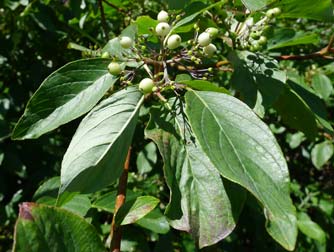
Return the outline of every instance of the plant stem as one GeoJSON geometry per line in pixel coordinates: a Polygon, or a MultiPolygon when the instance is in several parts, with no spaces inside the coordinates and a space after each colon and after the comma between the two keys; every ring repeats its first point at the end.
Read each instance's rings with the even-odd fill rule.
{"type": "Polygon", "coordinates": [[[131,153],[131,147],[129,147],[126,159],[124,165],[123,173],[122,174],[119,180],[118,191],[116,199],[115,206],[114,214],[111,226],[110,234],[111,238],[111,242],[110,251],[113,252],[120,252],[121,239],[122,237],[121,226],[116,225],[115,222],[115,217],[117,213],[121,206],[125,203],[127,184],[129,166],[131,153]]]}
{"type": "Polygon", "coordinates": [[[104,9],[103,5],[102,0],[99,0],[98,3],[99,8],[101,17],[102,28],[104,33],[105,38],[108,40],[109,40],[109,37],[107,25],[105,15],[104,9]]]}

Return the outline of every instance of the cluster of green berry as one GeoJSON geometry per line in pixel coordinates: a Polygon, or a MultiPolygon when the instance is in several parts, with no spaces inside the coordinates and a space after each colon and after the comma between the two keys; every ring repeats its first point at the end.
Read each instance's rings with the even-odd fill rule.
{"type": "Polygon", "coordinates": [[[267,43],[267,38],[265,34],[269,28],[269,23],[273,21],[274,18],[281,14],[281,9],[277,7],[268,10],[265,15],[265,16],[255,23],[253,17],[249,17],[240,27],[237,32],[238,36],[237,37],[239,43],[242,48],[248,49],[251,51],[257,51],[263,48],[267,43]]]}

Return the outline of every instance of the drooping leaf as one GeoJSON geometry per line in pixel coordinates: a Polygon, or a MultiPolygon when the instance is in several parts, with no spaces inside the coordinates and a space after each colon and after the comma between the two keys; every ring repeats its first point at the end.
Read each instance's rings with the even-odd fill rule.
{"type": "MultiPolygon", "coordinates": [[[[146,136],[151,139],[157,144],[164,161],[164,171],[167,184],[170,190],[170,201],[166,211],[166,216],[170,219],[170,223],[174,228],[190,232],[196,240],[200,247],[208,246],[216,243],[231,233],[234,228],[244,201],[245,194],[241,188],[232,184],[224,183],[208,158],[200,148],[197,143],[192,142],[184,115],[179,111],[182,111],[182,106],[177,108],[176,118],[157,109],[152,109],[150,122],[145,131],[146,136]],[[234,197],[229,198],[229,194],[225,193],[227,188],[234,197]]],[[[172,102],[169,103],[173,106],[172,102]]]]}
{"type": "Polygon", "coordinates": [[[136,221],[136,225],[137,224],[140,226],[150,230],[156,233],[162,234],[166,234],[170,229],[170,227],[166,217],[164,216],[158,208],[155,208],[155,209],[146,215],[142,218],[136,221]]]}
{"type": "Polygon", "coordinates": [[[284,247],[289,250],[293,250],[296,240],[297,232],[295,210],[290,198],[289,197],[289,178],[288,169],[284,157],[280,148],[270,130],[249,108],[249,107],[234,97],[221,93],[198,91],[188,91],[186,95],[186,112],[192,129],[196,138],[206,154],[217,170],[226,178],[241,185],[253,194],[262,203],[267,221],[266,226],[268,233],[284,247]]]}
{"type": "Polygon", "coordinates": [[[99,59],[87,59],[72,62],[59,69],[46,78],[39,88],[31,98],[28,103],[25,112],[18,122],[12,134],[12,139],[21,139],[36,138],[68,122],[77,118],[90,110],[103,96],[108,89],[116,82],[118,78],[108,73],[107,67],[111,60],[99,59]]]}
{"type": "Polygon", "coordinates": [[[28,252],[26,251],[41,252],[47,251],[54,252],[60,251],[69,252],[73,251],[92,252],[106,251],[98,234],[94,228],[82,218],[66,210],[55,207],[46,206],[33,203],[25,202],[20,205],[20,214],[16,224],[13,251],[18,252],[28,252]]]}
{"type": "Polygon", "coordinates": [[[141,196],[132,201],[128,201],[118,210],[116,215],[115,218],[115,223],[119,225],[126,225],[134,223],[142,218],[153,210],[158,204],[160,200],[154,197],[150,196],[141,196]]]}
{"type": "Polygon", "coordinates": [[[120,176],[122,169],[137,121],[139,110],[143,100],[143,95],[135,86],[119,91],[103,101],[90,112],[81,122],[63,158],[61,172],[61,185],[60,192],[68,191],[93,192],[113,182],[120,176]]]}
{"type": "Polygon", "coordinates": [[[324,141],[314,146],[311,152],[311,158],[312,162],[317,169],[321,169],[322,166],[333,156],[334,152],[334,148],[333,143],[332,143],[329,141],[324,141]]]}
{"type": "Polygon", "coordinates": [[[307,236],[320,242],[323,243],[326,241],[326,234],[324,231],[318,224],[311,220],[311,218],[305,213],[299,213],[298,216],[298,226],[299,230],[307,236]]]}

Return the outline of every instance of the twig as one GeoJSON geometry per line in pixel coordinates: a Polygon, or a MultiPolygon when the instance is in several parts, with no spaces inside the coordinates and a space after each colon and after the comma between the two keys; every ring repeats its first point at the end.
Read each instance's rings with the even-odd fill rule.
{"type": "Polygon", "coordinates": [[[119,12],[124,13],[126,13],[124,9],[123,11],[123,9],[118,7],[115,5],[111,3],[106,0],[102,0],[104,3],[115,9],[119,12]]]}
{"type": "Polygon", "coordinates": [[[102,26],[104,33],[106,39],[109,40],[108,30],[106,21],[105,16],[105,14],[103,5],[102,0],[98,0],[98,4],[101,16],[101,20],[102,26]]]}
{"type": "Polygon", "coordinates": [[[118,191],[115,204],[114,216],[112,221],[110,233],[111,238],[111,242],[110,251],[113,252],[120,252],[121,239],[122,237],[121,226],[116,225],[115,221],[115,217],[118,211],[123,204],[124,204],[126,196],[127,183],[129,166],[131,153],[131,146],[128,150],[127,156],[125,161],[124,166],[123,172],[119,180],[118,191]]]}
{"type": "Polygon", "coordinates": [[[334,34],[330,39],[330,40],[327,46],[320,50],[316,52],[304,55],[282,55],[277,57],[278,60],[304,60],[317,58],[328,59],[334,59],[334,57],[327,54],[332,53],[334,54],[334,48],[332,48],[334,41],[334,34]]]}

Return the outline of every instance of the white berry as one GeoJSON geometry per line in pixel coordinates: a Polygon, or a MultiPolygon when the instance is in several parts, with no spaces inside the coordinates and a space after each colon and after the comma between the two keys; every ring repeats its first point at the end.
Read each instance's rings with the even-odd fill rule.
{"type": "Polygon", "coordinates": [[[153,80],[149,78],[145,78],[141,80],[139,84],[139,90],[143,92],[145,94],[151,93],[153,88],[154,87],[155,87],[153,80]]]}
{"type": "Polygon", "coordinates": [[[169,17],[168,13],[165,11],[163,10],[159,12],[157,16],[157,20],[160,22],[167,22],[169,18],[169,17]]]}
{"type": "Polygon", "coordinates": [[[159,23],[156,27],[155,30],[158,36],[162,36],[162,37],[166,36],[169,32],[170,31],[170,27],[168,23],[164,22],[159,23]]]}
{"type": "Polygon", "coordinates": [[[167,41],[167,47],[170,49],[174,49],[180,46],[181,42],[181,37],[179,35],[175,34],[174,34],[170,36],[167,41]]]}
{"type": "Polygon", "coordinates": [[[130,37],[124,36],[120,38],[120,43],[123,48],[127,49],[131,47],[133,43],[133,41],[130,37]]]}
{"type": "Polygon", "coordinates": [[[214,44],[210,43],[210,44],[204,47],[203,49],[204,53],[210,57],[212,57],[215,53],[217,50],[216,46],[214,44]]]}
{"type": "Polygon", "coordinates": [[[198,44],[201,46],[206,46],[210,44],[211,40],[210,34],[206,32],[201,33],[198,37],[198,44]]]}

